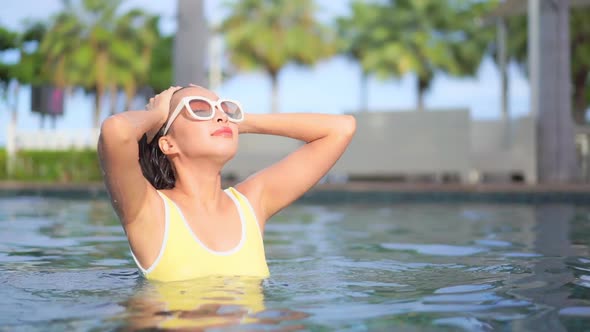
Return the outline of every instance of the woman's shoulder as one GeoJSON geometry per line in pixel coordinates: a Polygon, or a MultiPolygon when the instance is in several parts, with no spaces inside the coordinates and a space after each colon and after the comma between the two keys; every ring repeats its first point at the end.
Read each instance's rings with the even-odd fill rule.
{"type": "Polygon", "coordinates": [[[264,227],[267,217],[266,219],[260,198],[260,189],[256,186],[249,183],[245,181],[228,188],[227,190],[234,191],[237,195],[241,195],[244,199],[247,204],[253,211],[262,229],[264,227]]]}
{"type": "Polygon", "coordinates": [[[260,190],[252,182],[245,181],[234,185],[235,186],[229,186],[226,190],[231,192],[235,194],[244,196],[249,202],[257,202],[259,197],[260,190]]]}

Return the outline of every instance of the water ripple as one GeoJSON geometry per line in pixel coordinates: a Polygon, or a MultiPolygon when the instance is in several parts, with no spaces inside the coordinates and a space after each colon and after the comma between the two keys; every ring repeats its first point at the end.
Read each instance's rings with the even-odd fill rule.
{"type": "Polygon", "coordinates": [[[445,256],[468,256],[478,254],[486,251],[486,249],[478,247],[462,246],[439,244],[420,244],[398,243],[382,243],[381,247],[385,249],[391,250],[414,251],[422,255],[445,256]]]}
{"type": "Polygon", "coordinates": [[[461,285],[446,287],[435,290],[434,294],[441,294],[458,293],[475,292],[479,291],[488,290],[492,288],[494,288],[494,286],[489,284],[481,284],[477,285],[461,285]]]}

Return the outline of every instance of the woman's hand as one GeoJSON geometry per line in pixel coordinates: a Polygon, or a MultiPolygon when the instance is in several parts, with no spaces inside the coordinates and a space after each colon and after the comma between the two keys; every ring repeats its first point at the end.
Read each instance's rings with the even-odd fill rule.
{"type": "Polygon", "coordinates": [[[177,86],[173,86],[151,98],[146,106],[146,110],[151,112],[155,112],[159,113],[161,120],[146,133],[148,143],[151,142],[160,129],[165,123],[168,118],[170,107],[170,101],[172,96],[174,92],[181,88],[177,86]]]}

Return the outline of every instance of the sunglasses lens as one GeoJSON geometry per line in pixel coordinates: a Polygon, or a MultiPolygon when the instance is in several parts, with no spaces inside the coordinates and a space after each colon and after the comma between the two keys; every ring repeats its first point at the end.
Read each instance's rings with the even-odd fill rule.
{"type": "Polygon", "coordinates": [[[196,117],[199,118],[205,119],[210,118],[212,113],[213,113],[213,110],[211,106],[208,102],[201,100],[191,100],[189,103],[191,110],[196,117]]]}
{"type": "Polygon", "coordinates": [[[223,110],[227,115],[230,119],[234,120],[238,120],[238,121],[243,119],[243,113],[241,109],[238,104],[235,103],[230,101],[224,101],[220,104],[223,110]]]}

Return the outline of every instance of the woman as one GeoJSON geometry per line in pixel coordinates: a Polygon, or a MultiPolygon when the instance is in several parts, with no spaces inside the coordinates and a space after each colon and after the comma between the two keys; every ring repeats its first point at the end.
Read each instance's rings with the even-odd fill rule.
{"type": "Polygon", "coordinates": [[[128,238],[133,256],[142,273],[149,279],[164,281],[183,280],[212,275],[237,275],[263,277],[269,276],[262,239],[265,224],[268,219],[301,196],[324,176],[344,152],[355,132],[355,121],[352,116],[317,114],[245,114],[237,102],[220,98],[213,92],[197,85],[183,88],[172,87],[151,99],[146,111],[128,111],[109,117],[102,124],[98,150],[108,192],[128,238]],[[238,146],[238,135],[243,133],[270,134],[301,140],[307,143],[277,163],[256,173],[234,187],[222,190],[220,170],[236,153],[238,146]]]}

